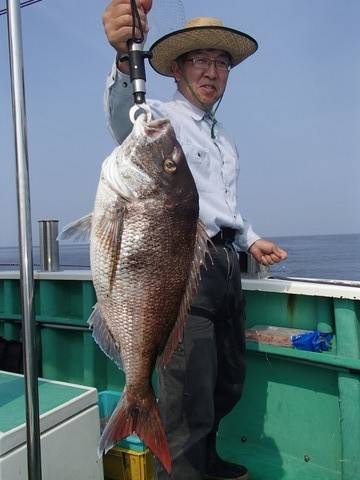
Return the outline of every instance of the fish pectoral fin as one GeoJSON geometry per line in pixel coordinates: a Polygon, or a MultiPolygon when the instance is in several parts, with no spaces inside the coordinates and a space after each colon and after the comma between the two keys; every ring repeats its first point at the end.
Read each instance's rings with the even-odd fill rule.
{"type": "Polygon", "coordinates": [[[89,242],[92,220],[92,213],[91,213],[65,226],[61,233],[58,235],[57,240],[71,240],[75,242],[89,242]]]}
{"type": "Polygon", "coordinates": [[[95,234],[99,239],[110,260],[108,263],[109,267],[109,271],[107,272],[107,276],[109,284],[108,294],[111,294],[114,284],[116,273],[120,259],[121,247],[124,219],[127,211],[126,202],[119,196],[116,205],[112,206],[111,210],[106,211],[97,225],[95,234]]]}
{"type": "Polygon", "coordinates": [[[103,317],[98,303],[93,307],[93,311],[90,316],[87,322],[89,326],[93,331],[92,335],[95,341],[106,355],[117,365],[119,369],[123,369],[120,350],[120,346],[116,344],[115,340],[108,327],[106,322],[103,317]]]}
{"type": "Polygon", "coordinates": [[[157,366],[161,367],[167,364],[182,337],[185,323],[194,296],[197,290],[200,280],[200,270],[202,265],[205,265],[205,260],[206,254],[211,257],[208,245],[211,241],[202,222],[198,220],[193,260],[191,266],[186,289],[180,305],[178,316],[175,324],[164,349],[160,357],[158,357],[157,366]]]}

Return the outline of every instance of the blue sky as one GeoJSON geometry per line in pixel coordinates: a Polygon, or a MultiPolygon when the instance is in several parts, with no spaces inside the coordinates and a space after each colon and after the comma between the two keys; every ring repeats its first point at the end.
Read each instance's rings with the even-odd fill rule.
{"type": "MultiPolygon", "coordinates": [[[[251,220],[255,230],[262,236],[360,233],[359,197],[360,163],[360,38],[358,31],[360,4],[359,0],[226,0],[222,2],[211,0],[183,1],[186,19],[202,15],[221,17],[225,24],[254,36],[260,44],[258,52],[231,72],[227,91],[217,115],[236,139],[241,157],[242,213],[251,220]]],[[[100,18],[108,2],[96,0],[44,0],[22,10],[31,198],[34,245],[38,240],[37,220],[47,218],[59,219],[60,227],[91,211],[102,162],[115,144],[106,128],[102,102],[105,79],[115,52],[107,43],[100,18]]],[[[0,72],[0,206],[0,246],[17,245],[17,218],[14,147],[12,129],[6,17],[0,18],[0,57],[2,61],[0,72]]],[[[149,43],[168,30],[180,26],[182,11],[177,0],[155,0],[149,43]]],[[[148,96],[166,99],[172,95],[175,86],[171,80],[159,77],[148,68],[148,96]]],[[[0,0],[0,9],[7,2],[0,0]]]]}

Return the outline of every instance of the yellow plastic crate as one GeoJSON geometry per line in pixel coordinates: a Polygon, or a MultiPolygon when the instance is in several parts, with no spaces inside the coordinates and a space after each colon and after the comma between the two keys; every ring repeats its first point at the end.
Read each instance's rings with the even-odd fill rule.
{"type": "Polygon", "coordinates": [[[138,452],[118,447],[114,447],[103,457],[104,473],[105,480],[154,480],[154,467],[152,455],[148,449],[142,452],[138,452]]]}

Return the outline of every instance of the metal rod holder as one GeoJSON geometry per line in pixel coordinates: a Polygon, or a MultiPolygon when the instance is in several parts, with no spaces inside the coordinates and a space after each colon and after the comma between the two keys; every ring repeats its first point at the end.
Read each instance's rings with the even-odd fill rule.
{"type": "Polygon", "coordinates": [[[39,220],[39,231],[40,253],[40,263],[42,271],[51,271],[51,272],[59,270],[59,247],[57,239],[58,235],[58,220],[39,220]]]}
{"type": "Polygon", "coordinates": [[[264,266],[259,263],[253,258],[251,254],[244,252],[240,252],[240,258],[239,258],[242,275],[242,277],[247,278],[264,278],[270,275],[270,271],[269,267],[264,266]]]}
{"type": "Polygon", "coordinates": [[[20,255],[21,293],[23,337],[26,414],[28,480],[41,480],[41,459],[40,436],[39,407],[37,369],[34,302],[34,290],[30,198],[26,122],[22,40],[20,8],[20,2],[16,0],[7,0],[9,52],[11,80],[12,100],[16,161],[16,175],[20,255]]]}

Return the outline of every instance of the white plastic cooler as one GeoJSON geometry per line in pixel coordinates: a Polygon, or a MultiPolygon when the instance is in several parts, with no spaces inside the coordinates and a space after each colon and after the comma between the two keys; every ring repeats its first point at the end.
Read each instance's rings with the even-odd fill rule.
{"type": "MultiPolygon", "coordinates": [[[[103,472],[102,461],[97,458],[97,449],[100,432],[99,427],[99,415],[97,401],[97,390],[93,388],[39,379],[39,399],[42,465],[42,480],[103,480],[103,472]]],[[[0,371],[0,480],[27,480],[27,471],[24,381],[23,376],[0,371]]]]}

